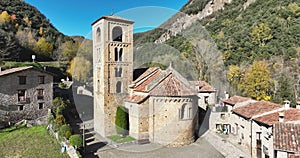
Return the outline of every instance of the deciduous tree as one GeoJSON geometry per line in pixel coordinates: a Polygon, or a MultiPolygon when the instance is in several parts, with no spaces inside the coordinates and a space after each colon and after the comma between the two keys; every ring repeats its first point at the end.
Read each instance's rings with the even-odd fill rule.
{"type": "Polygon", "coordinates": [[[270,76],[270,72],[268,69],[267,65],[262,61],[255,61],[248,70],[245,74],[245,75],[242,79],[241,84],[240,82],[239,88],[242,92],[244,96],[250,97],[257,100],[267,100],[267,101],[271,99],[270,93],[271,91],[271,87],[272,81],[270,76]]]}

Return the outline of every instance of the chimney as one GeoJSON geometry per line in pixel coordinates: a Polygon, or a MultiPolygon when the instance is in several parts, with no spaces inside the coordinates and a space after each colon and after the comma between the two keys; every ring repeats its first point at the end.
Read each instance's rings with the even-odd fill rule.
{"type": "Polygon", "coordinates": [[[300,109],[300,101],[297,101],[296,104],[296,109],[300,109]]]}
{"type": "Polygon", "coordinates": [[[285,109],[289,109],[290,107],[290,101],[286,100],[285,102],[284,100],[284,107],[285,109]]]}
{"type": "Polygon", "coordinates": [[[228,92],[225,91],[225,99],[229,99],[229,95],[228,92]]]}
{"type": "Polygon", "coordinates": [[[284,112],[279,112],[279,122],[282,123],[284,122],[284,112]]]}

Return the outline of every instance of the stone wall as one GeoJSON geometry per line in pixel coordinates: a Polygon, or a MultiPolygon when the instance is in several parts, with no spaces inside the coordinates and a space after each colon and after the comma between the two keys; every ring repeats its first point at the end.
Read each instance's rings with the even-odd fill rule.
{"type": "Polygon", "coordinates": [[[24,119],[29,120],[33,120],[40,117],[47,115],[47,109],[52,107],[53,93],[53,76],[47,73],[32,68],[32,69],[25,70],[20,72],[17,72],[6,75],[0,77],[0,88],[1,86],[0,93],[0,119],[1,121],[14,123],[24,119]],[[25,94],[26,102],[18,102],[18,90],[26,90],[25,94]],[[19,84],[19,76],[26,76],[26,84],[22,85],[19,84]],[[38,89],[43,89],[43,98],[38,99],[38,89]],[[45,76],[44,80],[44,84],[39,84],[39,76],[45,76]],[[43,106],[39,108],[39,104],[43,104],[43,106]],[[22,106],[23,110],[20,109],[20,106],[22,106]]]}
{"type": "Polygon", "coordinates": [[[198,100],[190,97],[150,97],[149,104],[149,137],[150,141],[164,145],[173,146],[187,145],[194,141],[194,136],[196,127],[198,122],[197,111],[198,106],[197,103],[198,100]],[[187,107],[187,112],[182,111],[182,107],[187,107]],[[190,108],[190,113],[188,112],[190,108]]]}

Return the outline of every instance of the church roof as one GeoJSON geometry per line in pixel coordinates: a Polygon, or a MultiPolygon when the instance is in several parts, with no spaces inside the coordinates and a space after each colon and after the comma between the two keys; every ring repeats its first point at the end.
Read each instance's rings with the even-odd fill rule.
{"type": "Polygon", "coordinates": [[[123,18],[115,15],[109,15],[107,16],[103,16],[98,19],[91,24],[92,25],[93,25],[99,21],[103,19],[113,20],[116,21],[120,21],[121,22],[133,24],[134,22],[134,21],[123,18]]]}
{"type": "Polygon", "coordinates": [[[137,103],[142,101],[149,96],[187,96],[196,95],[197,92],[195,86],[188,81],[179,73],[170,66],[167,70],[162,70],[158,67],[154,67],[150,68],[147,70],[139,77],[133,82],[133,86],[131,87],[134,91],[132,95],[128,96],[125,101],[133,102],[137,103]],[[141,95],[137,92],[142,92],[147,93],[147,96],[143,95],[141,95]]]}

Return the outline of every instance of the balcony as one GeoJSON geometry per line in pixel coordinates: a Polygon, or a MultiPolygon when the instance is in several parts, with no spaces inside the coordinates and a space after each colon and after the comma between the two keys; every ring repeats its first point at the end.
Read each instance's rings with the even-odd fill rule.
{"type": "Polygon", "coordinates": [[[18,103],[21,104],[29,104],[30,102],[30,98],[26,98],[25,96],[19,96],[18,99],[18,103]]]}
{"type": "Polygon", "coordinates": [[[228,107],[226,106],[213,106],[212,108],[212,112],[228,112],[228,107]]]}

